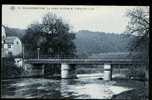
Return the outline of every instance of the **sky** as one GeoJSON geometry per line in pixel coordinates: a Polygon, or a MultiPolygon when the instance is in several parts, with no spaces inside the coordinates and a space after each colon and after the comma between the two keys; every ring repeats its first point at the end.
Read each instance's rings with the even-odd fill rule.
{"type": "Polygon", "coordinates": [[[2,24],[7,26],[9,27],[16,28],[25,29],[31,24],[37,22],[41,22],[42,18],[45,14],[49,12],[54,13],[60,18],[62,18],[64,22],[70,25],[70,27],[71,31],[76,32],[77,32],[80,30],[86,30],[98,32],[123,33],[126,29],[127,23],[128,25],[129,18],[126,17],[126,12],[139,6],[84,6],[82,5],[78,6],[52,5],[7,5],[2,5],[2,24]]]}

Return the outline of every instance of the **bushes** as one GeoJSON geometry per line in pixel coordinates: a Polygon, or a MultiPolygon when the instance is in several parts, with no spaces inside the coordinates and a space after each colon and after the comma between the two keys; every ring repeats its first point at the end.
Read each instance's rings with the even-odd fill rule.
{"type": "Polygon", "coordinates": [[[20,74],[24,71],[23,70],[22,68],[18,68],[14,63],[14,58],[12,57],[8,57],[10,58],[1,58],[1,78],[9,78],[16,77],[20,75],[22,75],[20,74]]]}
{"type": "Polygon", "coordinates": [[[132,79],[136,79],[145,80],[145,67],[143,66],[131,66],[128,73],[127,74],[128,78],[132,79]]]}

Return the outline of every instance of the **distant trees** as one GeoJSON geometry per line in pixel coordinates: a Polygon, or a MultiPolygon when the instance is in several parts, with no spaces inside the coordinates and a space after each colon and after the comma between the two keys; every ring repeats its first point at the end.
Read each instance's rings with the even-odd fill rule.
{"type": "Polygon", "coordinates": [[[75,46],[73,42],[74,37],[75,39],[75,34],[69,32],[70,28],[68,24],[66,24],[61,20],[63,19],[57,18],[56,14],[48,13],[42,18],[42,22],[40,23],[34,23],[30,25],[26,31],[26,35],[24,37],[25,48],[28,48],[28,50],[33,51],[37,49],[38,48],[40,48],[40,53],[43,55],[48,55],[54,57],[74,57],[76,52],[75,46]]]}
{"type": "Polygon", "coordinates": [[[137,36],[138,37],[134,38],[134,40],[130,42],[130,51],[138,51],[142,53],[139,56],[139,58],[143,58],[146,61],[148,61],[149,57],[149,7],[144,7],[146,8],[136,8],[127,12],[127,16],[130,18],[127,28],[127,33],[129,33],[137,36]]]}

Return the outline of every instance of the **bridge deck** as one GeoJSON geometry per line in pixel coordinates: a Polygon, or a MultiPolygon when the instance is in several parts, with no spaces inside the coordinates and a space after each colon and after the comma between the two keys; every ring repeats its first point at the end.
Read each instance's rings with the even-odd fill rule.
{"type": "Polygon", "coordinates": [[[137,59],[24,59],[24,62],[34,64],[59,64],[63,63],[74,64],[102,64],[106,63],[113,64],[139,64],[143,63],[141,60],[137,59]]]}

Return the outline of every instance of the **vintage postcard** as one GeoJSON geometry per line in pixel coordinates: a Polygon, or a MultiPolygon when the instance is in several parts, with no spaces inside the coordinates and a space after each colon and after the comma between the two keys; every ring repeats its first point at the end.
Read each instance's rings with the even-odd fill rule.
{"type": "Polygon", "coordinates": [[[149,6],[105,6],[69,5],[6,5],[2,5],[1,45],[1,98],[36,98],[59,99],[111,99],[144,100],[148,100],[149,73],[149,6]]]}

